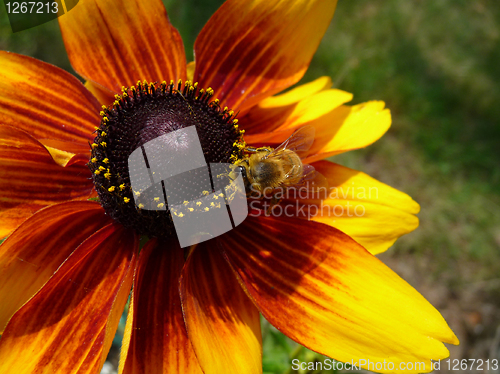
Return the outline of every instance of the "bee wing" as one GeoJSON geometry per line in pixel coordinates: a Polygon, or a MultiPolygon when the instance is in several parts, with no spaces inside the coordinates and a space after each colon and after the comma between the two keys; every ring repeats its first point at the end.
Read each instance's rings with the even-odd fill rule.
{"type": "Polygon", "coordinates": [[[329,188],[329,184],[326,178],[316,170],[313,166],[309,165],[303,165],[303,176],[299,182],[289,187],[289,188],[293,188],[303,190],[305,189],[308,192],[312,192],[315,194],[312,196],[317,196],[320,192],[325,199],[328,194],[329,188]]]}
{"type": "Polygon", "coordinates": [[[310,126],[304,126],[295,131],[291,136],[267,155],[262,158],[265,159],[281,154],[285,150],[290,150],[298,154],[303,159],[306,153],[311,147],[314,141],[315,131],[314,127],[310,126]]]}

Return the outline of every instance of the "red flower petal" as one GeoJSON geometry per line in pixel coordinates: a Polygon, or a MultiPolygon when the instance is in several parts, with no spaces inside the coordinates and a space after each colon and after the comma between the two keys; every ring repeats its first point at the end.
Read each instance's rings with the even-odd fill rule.
{"type": "Polygon", "coordinates": [[[13,126],[22,129],[37,139],[55,139],[71,141],[86,144],[93,139],[94,126],[100,123],[99,111],[100,105],[90,92],[72,75],[57,67],[26,56],[0,51],[0,124],[13,126]]]}
{"type": "Polygon", "coordinates": [[[102,366],[112,342],[123,308],[130,292],[135,264],[135,251],[138,247],[138,239],[134,232],[115,224],[110,224],[85,241],[68,259],[38,293],[21,308],[10,320],[0,341],[0,372],[16,374],[43,372],[97,374],[102,366]]]}
{"type": "Polygon", "coordinates": [[[80,161],[73,164],[71,160],[65,168],[55,162],[45,147],[31,136],[20,130],[7,126],[0,126],[0,188],[2,195],[0,202],[0,218],[2,222],[0,229],[0,237],[4,237],[34,212],[45,206],[64,201],[80,198],[87,198],[90,194],[93,186],[89,169],[80,161]]]}
{"type": "Polygon", "coordinates": [[[262,373],[262,348],[259,313],[239,284],[234,274],[217,249],[213,247],[214,241],[209,241],[198,245],[189,257],[183,270],[180,285],[180,291],[187,330],[199,362],[205,374],[235,373],[244,374],[262,373]]]}
{"type": "Polygon", "coordinates": [[[332,18],[336,5],[336,0],[257,0],[253,1],[241,0],[230,0],[225,2],[206,24],[200,33],[195,43],[196,66],[194,80],[200,83],[200,87],[212,87],[215,91],[215,97],[219,98],[223,103],[234,110],[244,110],[254,105],[261,100],[294,84],[303,76],[332,18]]]}
{"type": "Polygon", "coordinates": [[[184,260],[183,253],[176,240],[162,242],[155,239],[148,242],[140,254],[137,270],[134,279],[134,286],[127,324],[127,329],[130,333],[125,336],[122,346],[122,351],[120,373],[124,372],[128,374],[156,374],[169,373],[198,374],[202,373],[187,334],[182,313],[181,303],[178,289],[179,279],[184,260]]]}
{"type": "Polygon", "coordinates": [[[55,205],[41,210],[27,220],[15,231],[10,235],[0,247],[0,266],[2,270],[0,274],[0,333],[12,315],[43,286],[56,270],[66,259],[84,240],[103,227],[111,222],[110,218],[105,216],[104,211],[99,204],[92,202],[78,202],[74,201],[55,205]]]}
{"type": "Polygon", "coordinates": [[[170,24],[162,0],[134,1],[108,0],[87,0],[81,2],[70,12],[58,18],[68,55],[74,69],[85,78],[99,84],[115,93],[119,93],[122,86],[135,85],[138,80],[156,81],[186,79],[186,61],[182,40],[177,30],[170,24]]]}

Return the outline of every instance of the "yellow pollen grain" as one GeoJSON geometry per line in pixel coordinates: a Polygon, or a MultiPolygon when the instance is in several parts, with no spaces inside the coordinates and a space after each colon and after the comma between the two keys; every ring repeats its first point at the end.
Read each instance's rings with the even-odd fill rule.
{"type": "Polygon", "coordinates": [[[189,211],[192,212],[194,211],[194,208],[188,208],[189,211]]]}
{"type": "Polygon", "coordinates": [[[136,196],[140,196],[142,194],[138,191],[136,191],[134,192],[136,196]]]}
{"type": "Polygon", "coordinates": [[[99,130],[99,127],[95,126],[94,127],[95,130],[99,130]]]}
{"type": "Polygon", "coordinates": [[[98,171],[97,169],[94,173],[94,174],[99,175],[100,173],[99,169],[98,171]]]}
{"type": "Polygon", "coordinates": [[[154,200],[155,202],[159,202],[160,200],[160,198],[159,197],[155,197],[154,200]]]}
{"type": "Polygon", "coordinates": [[[161,204],[157,204],[158,209],[159,208],[163,208],[164,207],[164,203],[159,203],[161,204]]]}
{"type": "Polygon", "coordinates": [[[178,214],[179,215],[177,216],[182,218],[184,215],[182,212],[178,214]]]}
{"type": "Polygon", "coordinates": [[[125,184],[121,184],[119,187],[122,192],[125,188],[125,184]]]}
{"type": "Polygon", "coordinates": [[[107,145],[107,143],[105,142],[101,142],[100,145],[104,147],[108,146],[107,145]]]}
{"type": "Polygon", "coordinates": [[[114,192],[115,188],[115,186],[110,186],[112,187],[108,188],[109,193],[110,192],[114,192]]]}
{"type": "Polygon", "coordinates": [[[93,149],[94,149],[98,147],[98,144],[94,143],[93,142],[91,146],[92,148],[93,149]]]}
{"type": "Polygon", "coordinates": [[[108,118],[104,116],[102,119],[103,122],[105,123],[109,121],[109,119],[108,118]]]}
{"type": "Polygon", "coordinates": [[[215,203],[213,202],[211,202],[210,206],[214,207],[215,205],[215,203]]]}
{"type": "Polygon", "coordinates": [[[183,204],[186,205],[190,202],[188,201],[184,201],[183,204]]]}
{"type": "Polygon", "coordinates": [[[107,135],[108,134],[104,131],[102,131],[101,133],[101,137],[102,135],[103,137],[107,135]]]}
{"type": "Polygon", "coordinates": [[[100,115],[102,118],[105,114],[105,112],[104,111],[100,111],[100,115]]]}
{"type": "Polygon", "coordinates": [[[210,208],[206,207],[205,206],[204,211],[209,211],[209,209],[210,208]]]}
{"type": "Polygon", "coordinates": [[[106,170],[107,169],[102,166],[99,166],[99,170],[102,171],[106,170]]]}
{"type": "Polygon", "coordinates": [[[104,174],[104,177],[109,180],[111,177],[111,173],[108,172],[104,174]]]}
{"type": "Polygon", "coordinates": [[[220,197],[224,197],[224,194],[222,193],[219,194],[220,197]]]}
{"type": "Polygon", "coordinates": [[[200,206],[202,204],[199,200],[196,204],[196,205],[200,206]]]}
{"type": "Polygon", "coordinates": [[[142,203],[137,206],[141,209],[144,208],[144,205],[142,203]]]}
{"type": "Polygon", "coordinates": [[[107,164],[109,163],[109,159],[108,158],[104,158],[106,159],[103,159],[103,162],[107,164]]]}
{"type": "Polygon", "coordinates": [[[202,194],[206,196],[207,195],[210,193],[207,191],[203,191],[202,194]]]}
{"type": "Polygon", "coordinates": [[[92,163],[96,163],[97,162],[97,158],[95,157],[94,156],[91,160],[92,163]]]}
{"type": "Polygon", "coordinates": [[[128,197],[124,197],[124,202],[126,203],[130,202],[130,199],[128,197]]]}

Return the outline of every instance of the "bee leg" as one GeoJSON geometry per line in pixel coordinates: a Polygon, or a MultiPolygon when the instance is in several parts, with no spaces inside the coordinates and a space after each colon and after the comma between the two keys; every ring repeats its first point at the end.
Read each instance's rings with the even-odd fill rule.
{"type": "Polygon", "coordinates": [[[244,150],[249,153],[256,153],[258,152],[258,148],[252,147],[245,147],[245,149],[244,150]]]}
{"type": "Polygon", "coordinates": [[[274,208],[278,205],[279,205],[282,199],[275,194],[271,199],[271,201],[269,206],[266,211],[266,215],[271,215],[274,208]]]}
{"type": "Polygon", "coordinates": [[[272,152],[273,149],[269,147],[261,147],[257,148],[253,147],[245,147],[244,151],[248,153],[256,153],[264,151],[268,153],[272,152]]]}

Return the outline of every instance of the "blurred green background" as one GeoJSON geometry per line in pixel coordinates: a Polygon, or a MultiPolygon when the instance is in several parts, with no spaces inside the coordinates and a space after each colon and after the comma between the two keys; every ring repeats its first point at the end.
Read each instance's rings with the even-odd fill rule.
{"type": "MultiPolygon", "coordinates": [[[[383,138],[369,148],[334,157],[334,161],[362,171],[410,195],[421,204],[420,227],[414,232],[402,238],[381,258],[421,292],[441,311],[461,340],[460,347],[451,347],[451,359],[474,358],[499,358],[500,324],[500,85],[500,2],[496,0],[340,0],[334,19],[302,83],[324,75],[331,76],[336,87],[354,93],[353,103],[376,99],[385,101],[392,112],[393,126],[383,138]]],[[[3,7],[0,18],[0,49],[33,56],[74,73],[68,61],[56,21],[15,34],[11,30],[3,7]]],[[[220,0],[164,0],[170,19],[183,35],[188,60],[192,60],[192,47],[196,36],[210,16],[224,2],[220,0]]],[[[291,373],[291,359],[297,357],[303,360],[323,360],[321,356],[300,348],[264,322],[264,372],[269,373],[291,373]]]]}

